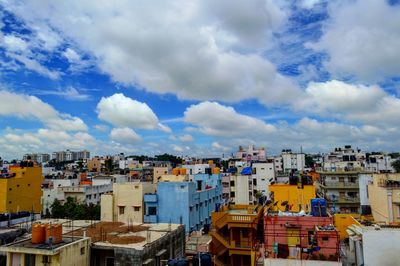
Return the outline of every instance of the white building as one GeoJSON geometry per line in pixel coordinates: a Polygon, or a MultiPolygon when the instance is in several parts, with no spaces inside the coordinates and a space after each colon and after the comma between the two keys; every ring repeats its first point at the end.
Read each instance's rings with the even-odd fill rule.
{"type": "Polygon", "coordinates": [[[300,171],[305,169],[305,154],[303,153],[295,153],[290,150],[291,149],[282,150],[281,156],[282,158],[282,167],[284,172],[289,172],[292,170],[300,171]]]}
{"type": "Polygon", "coordinates": [[[372,154],[366,154],[366,159],[365,170],[368,171],[377,173],[394,172],[394,170],[391,164],[396,160],[392,158],[388,155],[384,153],[374,153],[372,154]]]}
{"type": "Polygon", "coordinates": [[[268,163],[253,163],[252,167],[252,171],[253,183],[255,178],[256,182],[256,183],[255,187],[257,191],[261,192],[265,195],[269,195],[269,186],[270,182],[275,180],[275,169],[274,164],[275,163],[272,162],[268,163]]]}
{"type": "Polygon", "coordinates": [[[322,166],[324,171],[334,172],[337,171],[357,171],[364,170],[366,154],[359,149],[355,150],[349,145],[343,147],[336,148],[330,153],[325,155],[322,166]]]}
{"type": "Polygon", "coordinates": [[[352,265],[361,266],[373,266],[377,265],[382,266],[386,266],[399,265],[400,257],[400,229],[395,227],[387,226],[361,226],[353,225],[348,228],[347,232],[349,235],[349,245],[348,260],[355,263],[352,265]]]}
{"type": "Polygon", "coordinates": [[[250,204],[255,204],[257,203],[256,199],[255,194],[257,191],[256,186],[251,175],[231,175],[230,178],[230,197],[229,197],[232,203],[239,204],[249,205],[250,204]]]}

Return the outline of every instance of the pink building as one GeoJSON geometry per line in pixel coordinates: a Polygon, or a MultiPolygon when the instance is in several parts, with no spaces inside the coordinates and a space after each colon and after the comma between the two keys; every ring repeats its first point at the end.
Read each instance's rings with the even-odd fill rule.
{"type": "Polygon", "coordinates": [[[298,216],[292,216],[298,213],[285,213],[281,217],[275,212],[269,212],[264,218],[264,240],[266,255],[270,258],[314,259],[321,260],[338,260],[339,246],[339,233],[333,225],[333,217],[298,216]]]}

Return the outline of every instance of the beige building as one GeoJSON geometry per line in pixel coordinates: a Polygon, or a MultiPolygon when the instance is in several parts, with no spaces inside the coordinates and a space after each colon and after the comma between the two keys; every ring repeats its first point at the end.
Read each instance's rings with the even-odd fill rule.
{"type": "Polygon", "coordinates": [[[233,175],[231,176],[230,177],[230,193],[229,197],[232,203],[246,205],[256,204],[257,202],[255,195],[257,193],[257,189],[255,183],[257,181],[254,181],[251,175],[233,175]]]}
{"type": "Polygon", "coordinates": [[[6,253],[7,257],[7,266],[21,265],[26,266],[35,265],[58,266],[77,266],[75,265],[85,266],[89,265],[90,257],[90,238],[86,237],[74,237],[74,238],[63,236],[63,240],[61,243],[50,246],[46,244],[33,244],[31,239],[26,239],[15,242],[5,246],[0,246],[0,251],[6,253]]]}
{"type": "Polygon", "coordinates": [[[400,222],[400,174],[390,173],[385,174],[374,174],[372,184],[368,185],[368,190],[369,200],[372,212],[375,222],[386,222],[384,223],[400,222]]]}
{"type": "Polygon", "coordinates": [[[138,223],[143,223],[143,213],[144,215],[143,200],[144,194],[149,193],[154,193],[154,188],[152,183],[148,182],[128,182],[124,183],[117,183],[113,184],[113,192],[111,193],[103,194],[101,197],[101,221],[117,221],[127,223],[137,222],[138,223]]]}
{"type": "Polygon", "coordinates": [[[161,177],[161,176],[166,175],[169,173],[169,168],[167,167],[154,167],[153,170],[153,183],[156,184],[161,177]]]}

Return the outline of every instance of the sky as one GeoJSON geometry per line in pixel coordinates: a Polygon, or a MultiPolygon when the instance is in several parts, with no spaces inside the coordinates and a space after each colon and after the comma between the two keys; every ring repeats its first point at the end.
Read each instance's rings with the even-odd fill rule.
{"type": "Polygon", "coordinates": [[[399,151],[400,145],[400,1],[368,0],[335,1],[309,0],[286,1],[272,0],[197,0],[143,1],[139,0],[93,1],[0,0],[0,156],[7,159],[20,158],[26,153],[49,153],[63,149],[78,150],[87,149],[98,155],[121,153],[154,155],[166,152],[183,156],[221,156],[235,151],[239,145],[266,146],[268,154],[275,154],[286,148],[308,152],[326,152],[335,147],[349,144],[367,151],[399,151]]]}

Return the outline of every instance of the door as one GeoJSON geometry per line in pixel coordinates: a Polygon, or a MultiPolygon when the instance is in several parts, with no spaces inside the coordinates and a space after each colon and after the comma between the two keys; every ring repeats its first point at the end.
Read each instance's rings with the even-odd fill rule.
{"type": "Polygon", "coordinates": [[[287,242],[289,247],[292,246],[300,245],[300,230],[297,228],[288,228],[287,231],[287,242]]]}

